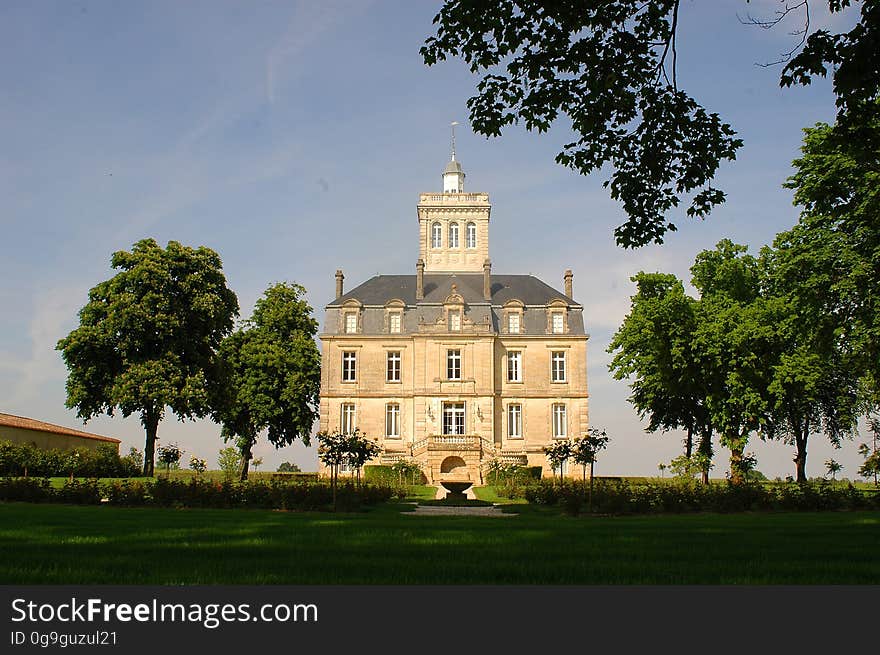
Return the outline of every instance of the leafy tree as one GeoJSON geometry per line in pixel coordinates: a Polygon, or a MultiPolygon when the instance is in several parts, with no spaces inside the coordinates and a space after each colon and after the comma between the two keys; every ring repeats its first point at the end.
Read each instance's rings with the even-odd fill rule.
{"type": "MultiPolygon", "coordinates": [[[[724,192],[711,185],[721,161],[732,160],[742,143],[728,124],[679,88],[676,72],[679,0],[592,2],[576,0],[447,0],[434,19],[436,34],[427,38],[420,52],[427,66],[454,56],[463,58],[473,73],[482,76],[475,95],[467,101],[474,131],[486,136],[498,136],[507,125],[522,121],[528,131],[546,132],[561,115],[569,119],[576,140],[565,145],[555,161],[586,175],[610,163],[611,175],[605,183],[628,215],[628,220],[614,230],[617,243],[626,248],[662,241],[666,232],[677,229],[666,215],[681,202],[684,195],[693,193],[686,214],[702,218],[724,199],[724,192]]],[[[809,84],[815,75],[825,76],[830,66],[840,114],[865,113],[880,90],[880,13],[875,2],[864,2],[858,24],[848,33],[834,35],[822,30],[809,34],[804,49],[783,68],[780,85],[809,84]]],[[[850,5],[849,0],[827,0],[833,14],[850,5]]],[[[785,10],[809,6],[804,1],[785,10]]]]}
{"type": "Polygon", "coordinates": [[[826,470],[832,477],[832,479],[836,479],[836,474],[840,472],[844,467],[839,463],[833,459],[828,459],[825,463],[826,470]]]}
{"type": "Polygon", "coordinates": [[[280,464],[276,470],[277,472],[288,473],[297,472],[301,472],[301,468],[297,464],[285,461],[280,464]]]}
{"type": "MultiPolygon", "coordinates": [[[[630,400],[643,420],[648,419],[647,432],[665,431],[678,428],[686,430],[685,457],[692,457],[694,435],[700,435],[699,451],[711,461],[713,429],[705,399],[704,370],[694,346],[698,302],[685,294],[682,282],[675,275],[640,272],[631,280],[637,283],[637,292],[631,299],[631,309],[609,345],[608,352],[616,353],[608,367],[616,379],[632,378],[630,400]]],[[[709,481],[707,467],[704,481],[709,481]]]]}
{"type": "Polygon", "coordinates": [[[123,467],[130,471],[129,475],[136,475],[143,470],[144,458],[143,453],[135,447],[130,447],[128,455],[121,458],[123,467]]]}
{"type": "Polygon", "coordinates": [[[571,440],[558,440],[549,445],[544,447],[543,451],[550,462],[553,470],[559,470],[560,480],[563,478],[563,467],[565,462],[571,458],[573,445],[571,440]]]}
{"type": "MultiPolygon", "coordinates": [[[[856,369],[865,382],[865,402],[870,406],[880,405],[880,222],[880,143],[880,102],[874,102],[874,115],[857,122],[851,117],[832,126],[822,124],[806,129],[801,157],[794,161],[795,172],[784,185],[794,191],[794,202],[802,207],[798,225],[780,239],[777,248],[786,250],[789,264],[787,271],[788,279],[805,279],[808,283],[800,286],[799,309],[807,308],[813,313],[824,317],[825,328],[836,347],[848,355],[842,366],[856,369]]],[[[880,15],[880,8],[871,10],[880,15]]]]}
{"type": "Polygon", "coordinates": [[[759,301],[760,272],[757,260],[747,253],[747,248],[725,239],[718,243],[714,250],[705,250],[698,254],[691,269],[693,283],[701,295],[697,308],[697,317],[693,345],[698,357],[710,421],[720,435],[722,444],[730,450],[731,481],[736,484],[744,481],[743,452],[751,433],[759,430],[766,421],[768,399],[766,390],[769,383],[770,367],[776,344],[773,334],[774,325],[766,320],[769,315],[759,301]]]}
{"type": "Polygon", "coordinates": [[[269,442],[277,448],[289,445],[298,439],[309,446],[312,426],[317,417],[320,382],[320,355],[313,338],[317,331],[317,323],[311,316],[312,309],[304,299],[305,289],[297,284],[278,283],[270,287],[257,302],[253,315],[241,328],[226,338],[220,346],[218,374],[212,389],[212,417],[222,425],[222,436],[226,442],[233,439],[242,456],[240,480],[247,479],[253,447],[260,433],[266,429],[269,442]]]}
{"type": "Polygon", "coordinates": [[[858,451],[864,458],[864,462],[858,470],[859,475],[866,478],[873,477],[875,486],[878,484],[878,475],[880,475],[880,448],[878,448],[878,440],[880,440],[880,419],[872,418],[869,422],[869,426],[873,436],[871,448],[865,443],[860,444],[858,451]]]}
{"type": "Polygon", "coordinates": [[[356,428],[352,434],[346,435],[344,442],[344,447],[346,454],[346,460],[349,465],[355,469],[356,477],[358,486],[360,486],[361,472],[363,465],[380,454],[381,449],[375,441],[371,440],[364,435],[356,428]]]}
{"type": "Polygon", "coordinates": [[[660,462],[658,465],[658,470],[660,471],[661,477],[662,479],[667,466],[664,462],[660,462]]]}
{"type": "Polygon", "coordinates": [[[170,444],[166,446],[160,446],[157,451],[157,455],[159,460],[164,466],[166,470],[166,474],[170,472],[171,468],[176,468],[180,460],[182,453],[177,444],[170,444]]]}
{"type": "Polygon", "coordinates": [[[340,469],[347,461],[348,456],[346,439],[348,435],[343,434],[339,432],[327,432],[323,431],[317,433],[318,445],[318,457],[321,462],[330,469],[331,484],[334,507],[334,512],[337,506],[336,501],[336,494],[338,475],[340,469]]]}
{"type": "Polygon", "coordinates": [[[422,471],[420,466],[414,461],[410,461],[401,459],[395,462],[392,466],[392,472],[396,474],[400,484],[405,484],[416,485],[421,478],[422,471]]]}
{"type": "Polygon", "coordinates": [[[206,461],[195,456],[191,456],[189,464],[189,468],[193,471],[199,476],[203,474],[207,471],[207,465],[206,461]]]}
{"type": "Polygon", "coordinates": [[[68,369],[66,406],[77,409],[77,415],[86,421],[102,413],[112,416],[118,410],[124,417],[139,412],[146,434],[143,474],[151,477],[154,471],[154,453],[159,423],[169,407],[180,419],[204,416],[208,410],[207,380],[214,365],[215,354],[222,338],[230,331],[238,309],[237,296],[227,287],[219,255],[204,246],[194,249],[170,240],[164,250],[152,239],[143,239],[130,250],[113,253],[110,265],[121,272],[90,289],[88,302],[79,312],[80,325],[57,344],[68,369]]]}
{"type": "Polygon", "coordinates": [[[592,500],[594,473],[594,466],[599,452],[606,448],[610,437],[608,437],[605,430],[593,427],[589,429],[588,434],[581,439],[577,439],[572,443],[571,450],[571,456],[574,462],[582,465],[583,469],[584,478],[586,478],[586,468],[588,464],[590,468],[589,501],[589,507],[591,514],[593,509],[592,500]]]}
{"type": "Polygon", "coordinates": [[[230,480],[240,473],[242,464],[242,457],[240,451],[233,447],[227,447],[219,450],[218,463],[219,468],[224,472],[224,477],[228,480],[230,480]]]}

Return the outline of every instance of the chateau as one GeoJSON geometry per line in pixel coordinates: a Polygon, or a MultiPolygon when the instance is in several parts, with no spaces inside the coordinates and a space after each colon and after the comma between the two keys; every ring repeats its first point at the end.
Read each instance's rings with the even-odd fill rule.
{"type": "Polygon", "coordinates": [[[492,460],[541,467],[543,476],[553,475],[542,449],[555,439],[583,436],[589,428],[585,332],[582,306],[573,299],[571,270],[564,271],[564,294],[531,275],[494,275],[489,257],[490,202],[488,194],[464,192],[465,173],[456,158],[453,141],[452,158],[442,175],[443,192],[420,193],[418,205],[419,253],[415,275],[378,275],[345,293],[343,271],[336,270],[336,298],[326,306],[322,343],[320,430],[350,432],[356,428],[381,446],[380,464],[392,464],[401,459],[417,462],[430,482],[454,478],[482,482],[486,464],[492,460]]]}

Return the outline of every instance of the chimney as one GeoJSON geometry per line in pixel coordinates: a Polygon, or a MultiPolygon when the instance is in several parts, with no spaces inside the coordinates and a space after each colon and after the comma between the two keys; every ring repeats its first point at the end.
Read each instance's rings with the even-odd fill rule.
{"type": "Polygon", "coordinates": [[[416,265],[417,269],[416,290],[416,300],[422,300],[424,297],[424,287],[423,280],[425,264],[423,260],[419,259],[416,265]]]}
{"type": "Polygon", "coordinates": [[[335,272],[336,286],[336,300],[340,299],[344,294],[344,287],[343,283],[344,279],[343,271],[340,269],[335,272]]]}
{"type": "Polygon", "coordinates": [[[483,268],[483,298],[488,301],[491,300],[491,280],[490,276],[491,268],[491,263],[488,258],[484,261],[483,268]]]}
{"type": "Polygon", "coordinates": [[[565,295],[570,298],[574,298],[573,297],[572,283],[573,277],[572,271],[569,269],[564,272],[564,281],[565,295]]]}

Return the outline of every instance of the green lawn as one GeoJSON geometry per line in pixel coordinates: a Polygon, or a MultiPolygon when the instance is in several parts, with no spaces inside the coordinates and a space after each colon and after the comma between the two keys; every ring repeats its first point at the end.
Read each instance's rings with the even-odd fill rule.
{"type": "Polygon", "coordinates": [[[880,559],[873,556],[880,539],[880,512],[850,512],[571,518],[529,507],[511,507],[519,515],[499,518],[414,515],[397,511],[403,506],[386,505],[361,514],[327,514],[248,510],[186,510],[0,503],[0,584],[10,584],[640,584],[880,584],[880,559]]]}

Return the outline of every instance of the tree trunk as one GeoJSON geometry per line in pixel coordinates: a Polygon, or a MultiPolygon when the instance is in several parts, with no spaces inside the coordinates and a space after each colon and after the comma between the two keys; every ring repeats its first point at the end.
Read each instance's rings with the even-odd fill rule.
{"type": "Polygon", "coordinates": [[[744,484],[744,478],[742,468],[743,451],[745,446],[743,445],[730,446],[731,451],[730,460],[730,482],[735,485],[744,484]]]}
{"type": "Polygon", "coordinates": [[[593,486],[594,468],[593,470],[594,464],[592,461],[590,464],[590,473],[589,496],[589,502],[588,500],[589,507],[589,511],[592,515],[593,509],[592,498],[593,486]]]}
{"type": "Polygon", "coordinates": [[[712,429],[703,429],[701,433],[701,439],[698,447],[698,451],[701,455],[705,455],[707,464],[703,468],[701,472],[701,480],[702,484],[709,485],[709,465],[711,464],[712,450],[712,429]]]}
{"type": "Polygon", "coordinates": [[[805,470],[806,466],[807,452],[808,424],[804,423],[803,431],[796,432],[795,437],[796,447],[797,451],[794,460],[796,467],[796,479],[799,484],[807,481],[805,470]]]}
{"type": "Polygon", "coordinates": [[[693,425],[688,426],[686,441],[685,439],[685,456],[689,459],[691,458],[693,449],[693,425]]]}
{"type": "Polygon", "coordinates": [[[240,475],[240,481],[243,482],[248,480],[249,468],[250,462],[252,458],[252,444],[249,444],[241,448],[242,463],[240,475]]]}
{"type": "Polygon", "coordinates": [[[145,429],[146,433],[143,474],[146,477],[152,477],[155,471],[154,467],[155,445],[157,439],[158,425],[160,418],[159,412],[151,410],[147,410],[142,415],[142,423],[145,429]]]}

